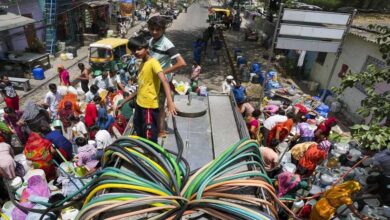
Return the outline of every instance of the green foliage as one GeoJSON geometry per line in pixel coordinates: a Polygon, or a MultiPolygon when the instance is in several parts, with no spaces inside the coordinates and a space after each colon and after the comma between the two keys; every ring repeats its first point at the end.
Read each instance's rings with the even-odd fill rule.
{"type": "Polygon", "coordinates": [[[373,150],[380,150],[386,147],[390,149],[390,128],[385,126],[381,126],[378,124],[374,124],[370,126],[366,125],[355,125],[351,127],[352,134],[355,139],[359,141],[364,147],[369,148],[373,150]]]}
{"type": "Polygon", "coordinates": [[[382,54],[382,58],[387,61],[387,65],[390,65],[390,28],[389,26],[371,25],[370,24],[369,28],[378,32],[379,34],[379,36],[377,38],[377,43],[381,45],[380,46],[379,49],[382,54]]]}
{"type": "Polygon", "coordinates": [[[334,10],[341,7],[354,7],[360,9],[370,9],[383,10],[384,8],[388,8],[390,7],[389,0],[302,0],[303,3],[315,5],[321,7],[326,10],[334,10]]]}
{"type": "MultiPolygon", "coordinates": [[[[367,96],[361,101],[361,106],[357,111],[358,114],[365,118],[371,118],[367,124],[357,124],[351,127],[353,137],[362,144],[365,148],[377,149],[390,148],[390,129],[387,122],[385,125],[381,124],[383,121],[390,122],[390,91],[386,91],[379,95],[375,90],[375,86],[379,83],[385,82],[390,85],[390,69],[387,67],[383,69],[378,69],[371,64],[366,71],[358,73],[349,72],[342,80],[339,88],[332,88],[334,93],[340,95],[348,88],[351,88],[357,85],[361,85],[364,89],[367,96]]],[[[378,26],[371,26],[370,29],[378,31],[377,41],[379,44],[380,51],[383,55],[383,58],[389,66],[390,62],[390,43],[389,28],[378,26]]]]}

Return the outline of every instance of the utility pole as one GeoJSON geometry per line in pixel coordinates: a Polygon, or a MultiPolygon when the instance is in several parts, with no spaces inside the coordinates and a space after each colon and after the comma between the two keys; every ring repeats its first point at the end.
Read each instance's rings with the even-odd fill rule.
{"type": "Polygon", "coordinates": [[[268,80],[268,73],[271,67],[271,62],[272,58],[274,55],[274,49],[276,42],[277,35],[279,30],[281,16],[284,4],[282,3],[281,2],[279,9],[277,17],[277,20],[271,45],[267,62],[263,84],[262,83],[263,96],[264,98],[264,93],[266,89],[266,87],[268,80]]]}

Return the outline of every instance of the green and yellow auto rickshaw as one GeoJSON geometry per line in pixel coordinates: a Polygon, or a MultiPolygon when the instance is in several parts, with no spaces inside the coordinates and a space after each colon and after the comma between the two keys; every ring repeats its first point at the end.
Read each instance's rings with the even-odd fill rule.
{"type": "Polygon", "coordinates": [[[105,38],[89,45],[89,63],[91,67],[93,72],[93,76],[97,76],[101,74],[102,71],[109,70],[118,70],[119,67],[117,66],[121,64],[121,57],[127,54],[131,54],[131,53],[127,46],[128,39],[118,38],[105,38]]]}

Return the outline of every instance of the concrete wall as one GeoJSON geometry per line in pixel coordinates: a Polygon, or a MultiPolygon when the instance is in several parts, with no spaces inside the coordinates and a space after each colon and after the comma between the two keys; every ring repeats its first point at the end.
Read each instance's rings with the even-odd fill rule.
{"type": "MultiPolygon", "coordinates": [[[[32,18],[37,21],[42,21],[43,19],[43,14],[41,9],[40,9],[38,0],[18,0],[20,12],[22,14],[32,14],[32,18]]],[[[24,33],[24,27],[19,27],[21,28],[17,28],[9,30],[9,35],[11,39],[13,50],[23,50],[27,47],[28,47],[25,34],[24,33]]],[[[43,37],[44,34],[43,29],[38,29],[44,24],[41,22],[33,24],[37,30],[36,31],[36,35],[38,39],[42,41],[44,36],[43,37]]],[[[13,13],[19,15],[19,11],[16,4],[11,4],[7,10],[8,12],[13,13]]]]}
{"type": "MultiPolygon", "coordinates": [[[[340,86],[341,80],[337,75],[341,68],[342,64],[347,64],[350,70],[354,72],[361,72],[364,65],[368,56],[368,55],[381,60],[381,54],[379,51],[378,45],[374,43],[366,41],[360,37],[349,34],[346,38],[344,43],[343,50],[333,76],[330,84],[330,88],[340,86]]],[[[314,63],[310,77],[311,80],[315,81],[320,83],[321,88],[324,88],[330,73],[335,57],[335,53],[328,53],[323,66],[316,62],[314,63]]],[[[355,113],[360,106],[361,100],[365,98],[365,94],[355,88],[350,88],[345,91],[342,97],[342,101],[348,106],[347,110],[351,113],[355,113]]],[[[390,89],[388,85],[382,86],[381,91],[390,89]]]]}

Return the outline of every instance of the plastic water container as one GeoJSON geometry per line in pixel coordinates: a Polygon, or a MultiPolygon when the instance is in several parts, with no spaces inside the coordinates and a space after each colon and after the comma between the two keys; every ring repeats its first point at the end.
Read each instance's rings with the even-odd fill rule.
{"type": "Polygon", "coordinates": [[[246,64],[247,62],[245,58],[243,57],[239,57],[237,60],[237,66],[240,66],[242,64],[246,64]]]}
{"type": "Polygon", "coordinates": [[[326,118],[330,110],[329,106],[325,105],[326,104],[322,104],[315,109],[321,116],[326,118]]]}
{"type": "Polygon", "coordinates": [[[284,164],[283,165],[283,171],[286,171],[291,173],[295,173],[296,169],[296,165],[292,163],[286,163],[284,164]]]}
{"type": "Polygon", "coordinates": [[[32,72],[33,76],[34,79],[37,80],[43,80],[45,78],[44,73],[44,72],[43,68],[39,68],[41,67],[37,68],[34,68],[32,72]]]}
{"type": "Polygon", "coordinates": [[[68,59],[66,54],[65,53],[61,53],[60,56],[61,60],[66,61],[68,59]]]}
{"type": "Polygon", "coordinates": [[[259,63],[253,63],[251,66],[251,67],[250,71],[254,73],[260,73],[261,71],[261,64],[259,63]]]}
{"type": "Polygon", "coordinates": [[[72,60],[74,57],[72,53],[66,53],[67,58],[68,60],[72,60]]]}

